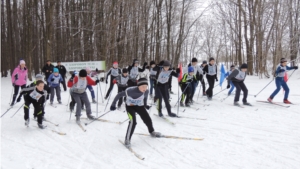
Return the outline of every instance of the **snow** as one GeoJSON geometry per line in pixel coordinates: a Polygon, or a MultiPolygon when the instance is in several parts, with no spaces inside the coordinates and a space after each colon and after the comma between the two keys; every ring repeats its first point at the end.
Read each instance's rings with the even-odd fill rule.
{"type": "MultiPolygon", "coordinates": [[[[119,143],[118,139],[124,140],[128,122],[121,125],[96,121],[85,127],[88,132],[83,132],[75,123],[74,113],[70,122],[69,119],[70,114],[67,110],[68,92],[62,92],[62,106],[55,101],[56,108],[52,107],[47,104],[45,117],[55,123],[59,123],[58,127],[46,122],[47,129],[42,130],[37,128],[37,123],[32,119],[33,106],[31,106],[30,116],[31,120],[29,129],[24,126],[23,108],[12,118],[13,113],[23,104],[23,100],[12,108],[1,120],[1,169],[79,169],[114,168],[198,168],[207,168],[211,169],[228,168],[232,169],[239,168],[251,169],[256,168],[267,169],[265,168],[280,169],[284,168],[295,169],[300,167],[300,110],[299,92],[300,74],[298,70],[291,78],[288,83],[290,90],[290,101],[296,103],[289,108],[285,108],[268,104],[255,102],[258,100],[266,100],[275,88],[275,82],[271,83],[264,91],[255,98],[254,96],[272,79],[260,79],[248,76],[245,82],[249,91],[248,101],[255,106],[242,108],[232,106],[234,96],[229,97],[223,102],[219,101],[226,97],[227,90],[215,96],[212,101],[205,101],[209,106],[204,106],[200,104],[192,106],[201,110],[187,109],[183,112],[183,108],[180,108],[179,115],[207,119],[200,120],[166,117],[175,122],[175,126],[169,124],[153,115],[156,111],[153,105],[150,114],[156,131],[168,135],[198,138],[205,138],[201,141],[169,139],[165,138],[154,138],[136,135],[132,136],[132,149],[144,157],[144,161],[138,159],[119,143]],[[67,135],[59,135],[51,131],[54,130],[67,133],[67,135]]],[[[1,86],[1,115],[10,107],[8,103],[11,95],[11,84],[9,78],[2,78],[1,86]]],[[[102,117],[112,121],[123,121],[127,119],[127,115],[122,111],[113,111],[102,117]]],[[[135,132],[147,134],[147,128],[137,115],[137,124],[135,132]]],[[[99,115],[103,114],[106,103],[99,99],[99,115]]],[[[273,101],[282,102],[284,92],[280,92],[273,101]]],[[[173,78],[173,91],[177,94],[177,79],[173,78]]],[[[178,95],[172,95],[171,106],[175,105],[178,95]]],[[[114,87],[112,96],[116,95],[118,88],[114,87]]],[[[95,116],[96,104],[91,104],[95,116]]],[[[200,96],[198,102],[203,103],[204,97],[200,96]]],[[[105,84],[101,83],[102,90],[104,95],[105,84]]],[[[215,93],[220,91],[221,87],[214,88],[215,93]]],[[[196,92],[195,100],[197,100],[199,86],[196,92]]],[[[175,113],[178,108],[172,108],[175,113]]],[[[89,98],[91,93],[87,91],[89,98]]],[[[86,117],[84,111],[82,117],[86,117]]],[[[82,122],[88,122],[84,118],[82,122]]],[[[167,114],[165,109],[162,113],[167,114]]],[[[97,92],[97,87],[93,88],[97,92]]],[[[106,111],[110,108],[109,104],[106,111]]]]}

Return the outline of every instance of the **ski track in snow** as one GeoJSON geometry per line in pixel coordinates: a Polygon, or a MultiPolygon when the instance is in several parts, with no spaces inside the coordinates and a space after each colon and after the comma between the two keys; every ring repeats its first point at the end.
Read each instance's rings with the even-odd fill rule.
{"type": "MultiPolygon", "coordinates": [[[[61,92],[62,100],[61,105],[54,99],[55,108],[47,104],[45,110],[45,117],[53,123],[59,124],[59,127],[45,121],[47,128],[43,130],[37,128],[37,122],[32,119],[33,109],[32,104],[30,111],[30,124],[28,128],[24,126],[24,117],[23,108],[12,118],[13,113],[23,104],[23,100],[12,108],[1,120],[1,169],[73,169],[122,168],[166,168],[170,169],[189,168],[200,168],[219,169],[228,168],[233,169],[237,168],[250,169],[256,168],[263,169],[279,169],[283,168],[298,169],[300,165],[300,117],[299,104],[292,105],[288,108],[257,102],[255,100],[266,100],[275,89],[275,82],[271,83],[266,89],[255,98],[254,96],[271,80],[248,76],[245,82],[249,92],[248,101],[255,106],[241,108],[232,106],[234,95],[227,97],[228,89],[215,96],[212,101],[202,101],[206,98],[201,96],[197,100],[199,88],[197,88],[194,100],[201,104],[196,103],[191,106],[200,110],[185,108],[179,108],[179,116],[206,119],[201,120],[182,118],[172,118],[167,116],[167,111],[163,107],[163,115],[177,125],[172,125],[152,114],[158,113],[154,104],[150,113],[155,130],[167,135],[196,138],[205,138],[201,141],[160,138],[154,138],[147,136],[133,135],[131,142],[133,150],[142,156],[145,160],[138,159],[120,143],[118,139],[124,140],[128,123],[118,124],[96,121],[86,126],[83,124],[89,121],[88,119],[81,119],[83,127],[88,131],[84,132],[75,122],[75,116],[73,112],[69,122],[70,111],[68,111],[67,102],[70,92],[61,92]],[[65,135],[59,135],[51,130],[67,133],[65,135]],[[210,104],[209,107],[202,104],[210,104]]],[[[8,109],[11,89],[11,83],[10,78],[2,78],[1,87],[1,115],[8,109]]],[[[296,71],[288,83],[290,90],[289,101],[299,103],[299,79],[300,73],[296,71]]],[[[128,117],[123,106],[121,111],[113,111],[102,117],[111,121],[123,121],[128,117]]],[[[134,133],[148,133],[148,129],[137,114],[137,125],[134,133]]],[[[99,94],[99,104],[91,104],[92,111],[98,106],[98,115],[103,115],[107,100],[103,104],[99,94]]],[[[171,102],[172,112],[177,112],[177,107],[173,107],[178,100],[178,95],[171,95],[171,102]]],[[[284,93],[281,90],[275,98],[274,102],[282,102],[284,93]]],[[[106,110],[107,112],[118,89],[114,88],[106,110]]],[[[173,78],[173,91],[177,93],[177,79],[173,78]]],[[[214,88],[214,93],[221,91],[220,86],[214,88]]],[[[105,84],[101,83],[102,90],[104,95],[105,84]]],[[[82,110],[82,117],[86,117],[86,112],[82,110]]],[[[148,105],[153,102],[149,98],[148,105]]],[[[89,99],[91,95],[87,89],[89,99]]],[[[96,117],[96,110],[92,114],[96,117]]],[[[97,91],[96,85],[93,91],[97,91]]],[[[223,89],[227,85],[223,84],[223,89]]]]}

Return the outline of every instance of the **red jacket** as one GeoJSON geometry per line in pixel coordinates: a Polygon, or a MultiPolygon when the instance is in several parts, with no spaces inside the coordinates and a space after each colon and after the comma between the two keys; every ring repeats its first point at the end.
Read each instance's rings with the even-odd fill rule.
{"type": "MultiPolygon", "coordinates": [[[[74,84],[78,82],[78,76],[75,76],[72,82],[70,79],[68,82],[68,87],[71,88],[74,84]]],[[[86,76],[87,83],[88,85],[92,85],[95,86],[96,85],[95,81],[90,78],[92,77],[86,76]]]]}

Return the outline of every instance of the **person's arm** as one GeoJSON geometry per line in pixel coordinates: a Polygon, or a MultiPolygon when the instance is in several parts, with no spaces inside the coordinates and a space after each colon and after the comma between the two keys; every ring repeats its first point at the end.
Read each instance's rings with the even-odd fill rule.
{"type": "Polygon", "coordinates": [[[88,76],[86,76],[87,81],[88,85],[92,85],[95,86],[96,85],[96,81],[92,80],[92,78],[88,76]]]}
{"type": "Polygon", "coordinates": [[[276,75],[278,75],[278,73],[283,72],[285,72],[285,68],[284,70],[282,66],[278,66],[275,72],[276,75]]]}
{"type": "Polygon", "coordinates": [[[203,69],[203,74],[208,73],[208,65],[206,65],[203,69]]]}
{"type": "Polygon", "coordinates": [[[17,68],[15,68],[12,75],[11,80],[13,84],[14,84],[16,80],[17,80],[15,76],[16,76],[18,71],[17,68]]]}
{"type": "Polygon", "coordinates": [[[181,81],[182,83],[186,83],[187,81],[187,76],[186,72],[183,76],[182,80],[181,81]]]}
{"type": "Polygon", "coordinates": [[[144,72],[145,68],[147,64],[147,62],[145,62],[142,69],[140,68],[138,68],[139,73],[140,72],[144,72]]]}
{"type": "Polygon", "coordinates": [[[42,70],[43,73],[46,74],[46,66],[44,66],[42,70]]]}
{"type": "Polygon", "coordinates": [[[298,66],[291,67],[287,66],[286,65],[287,70],[298,69],[298,66]]]}
{"type": "Polygon", "coordinates": [[[124,91],[119,93],[115,96],[115,97],[111,105],[111,107],[114,106],[112,107],[116,107],[116,103],[121,97],[125,97],[126,96],[126,92],[124,91]]]}
{"type": "Polygon", "coordinates": [[[228,77],[228,79],[227,77],[228,82],[233,78],[237,76],[239,73],[239,72],[236,68],[228,77]]]}
{"type": "Polygon", "coordinates": [[[216,67],[216,73],[215,78],[218,82],[217,72],[218,72],[217,64],[216,67]]]}
{"type": "Polygon", "coordinates": [[[147,102],[148,98],[149,90],[145,90],[147,91],[144,93],[144,106],[147,106],[147,102]]]}
{"type": "MultiPolygon", "coordinates": [[[[176,77],[180,76],[178,75],[180,74],[174,71],[172,71],[170,75],[176,77]]],[[[176,71],[178,71],[177,69],[176,71]]],[[[180,70],[179,69],[179,71],[180,71],[180,70]]]]}
{"type": "Polygon", "coordinates": [[[111,73],[112,69],[111,67],[110,69],[107,73],[106,78],[106,83],[108,83],[108,77],[111,73]]]}
{"type": "Polygon", "coordinates": [[[51,80],[53,76],[53,74],[52,74],[48,77],[47,82],[50,83],[51,83],[51,80]]]}
{"type": "Polygon", "coordinates": [[[123,74],[122,73],[122,72],[120,68],[118,68],[119,75],[123,74]]]}
{"type": "Polygon", "coordinates": [[[77,84],[78,78],[77,76],[76,76],[72,79],[71,77],[70,80],[68,82],[68,87],[71,88],[76,82],[77,84]]]}
{"type": "MultiPolygon", "coordinates": [[[[67,71],[64,65],[63,67],[62,65],[63,69],[63,75],[65,76],[67,72],[67,71]]],[[[65,78],[64,76],[63,78],[65,78]]]]}

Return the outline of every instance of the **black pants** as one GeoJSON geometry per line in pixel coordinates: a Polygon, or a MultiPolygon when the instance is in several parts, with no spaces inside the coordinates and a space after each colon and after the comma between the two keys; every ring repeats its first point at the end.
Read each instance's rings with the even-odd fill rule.
{"type": "Polygon", "coordinates": [[[110,81],[110,85],[106,95],[106,98],[108,98],[110,94],[110,93],[112,90],[114,86],[113,80],[117,77],[111,76],[110,81]]]}
{"type": "Polygon", "coordinates": [[[236,88],[236,90],[234,102],[238,102],[240,97],[240,93],[242,89],[243,92],[243,102],[247,102],[248,89],[247,88],[244,83],[245,82],[238,82],[232,81],[232,82],[236,88]]]}
{"type": "Polygon", "coordinates": [[[65,92],[67,90],[66,85],[65,79],[65,75],[62,75],[62,77],[63,81],[60,82],[63,86],[65,92]]]}
{"type": "Polygon", "coordinates": [[[126,104],[126,110],[130,121],[128,126],[126,135],[125,140],[131,140],[132,135],[134,132],[136,124],[137,124],[136,119],[136,113],[138,113],[141,118],[146,125],[148,129],[149,133],[153,132],[154,130],[151,118],[150,117],[144,106],[127,106],[126,104]]]}
{"type": "MultiPolygon", "coordinates": [[[[24,88],[26,87],[26,84],[25,84],[21,86],[15,85],[14,88],[14,92],[13,96],[12,103],[14,103],[19,92],[19,88],[23,89],[24,88]]],[[[18,96],[21,97],[22,97],[22,95],[18,96]]]]}
{"type": "MultiPolygon", "coordinates": [[[[36,103],[32,103],[34,107],[34,116],[37,116],[37,120],[39,124],[42,124],[42,120],[45,113],[44,110],[44,108],[43,103],[41,106],[40,103],[34,102],[36,103]]],[[[29,117],[29,107],[31,103],[31,101],[30,100],[26,100],[25,98],[24,111],[24,120],[27,120],[29,117]]]]}
{"type": "Polygon", "coordinates": [[[183,102],[185,98],[185,102],[185,103],[189,103],[189,102],[191,98],[191,85],[186,84],[182,84],[181,87],[181,91],[183,92],[181,98],[181,102],[183,102]]]}
{"type": "Polygon", "coordinates": [[[204,93],[206,89],[205,84],[205,82],[204,77],[201,81],[203,93],[204,93]]]}
{"type": "Polygon", "coordinates": [[[168,85],[166,84],[162,84],[164,85],[159,84],[158,86],[157,84],[155,91],[157,91],[156,94],[157,100],[155,101],[158,101],[158,106],[157,108],[160,114],[162,111],[162,100],[164,100],[167,110],[168,114],[172,113],[171,112],[171,107],[169,102],[169,98],[168,85]]]}
{"type": "MultiPolygon", "coordinates": [[[[119,108],[122,104],[123,102],[123,98],[125,102],[126,97],[122,98],[124,97],[121,97],[118,102],[118,106],[119,108]]],[[[123,91],[126,91],[124,90],[128,87],[118,87],[118,93],[119,93],[123,91]]]]}
{"type": "Polygon", "coordinates": [[[168,88],[170,92],[172,88],[172,76],[170,76],[168,82],[168,88]]]}
{"type": "Polygon", "coordinates": [[[206,93],[208,97],[212,97],[213,95],[213,90],[215,82],[215,79],[213,78],[207,78],[207,79],[209,86],[209,87],[206,91],[206,93]]]}
{"type": "Polygon", "coordinates": [[[137,84],[136,80],[132,81],[134,80],[129,79],[127,85],[128,83],[128,87],[138,86],[137,85],[137,84]]]}

